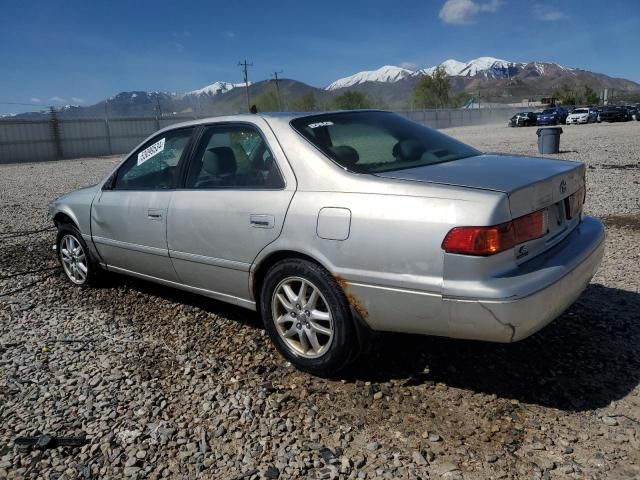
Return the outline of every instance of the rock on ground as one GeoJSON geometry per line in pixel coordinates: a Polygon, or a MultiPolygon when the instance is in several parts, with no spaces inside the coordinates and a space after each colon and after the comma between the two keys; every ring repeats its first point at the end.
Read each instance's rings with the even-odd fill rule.
{"type": "MultiPolygon", "coordinates": [[[[639,122],[565,127],[559,157],[587,161],[587,212],[603,219],[607,228],[607,249],[602,266],[582,297],[561,317],[534,336],[513,346],[399,335],[382,335],[371,355],[343,379],[325,380],[297,372],[274,351],[254,313],[195,296],[116,275],[99,289],[78,289],[65,283],[59,270],[3,278],[14,273],[55,265],[50,249],[55,233],[50,231],[12,238],[6,232],[47,227],[46,203],[64,192],[98,181],[115,165],[115,157],[44,163],[0,166],[0,233],[0,295],[25,287],[0,299],[0,478],[242,478],[638,478],[640,474],[640,313],[639,122]],[[87,446],[30,452],[17,449],[15,437],[43,433],[62,436],[87,435],[87,446]]],[[[536,128],[483,127],[455,128],[445,132],[484,150],[536,154],[536,128]]]]}

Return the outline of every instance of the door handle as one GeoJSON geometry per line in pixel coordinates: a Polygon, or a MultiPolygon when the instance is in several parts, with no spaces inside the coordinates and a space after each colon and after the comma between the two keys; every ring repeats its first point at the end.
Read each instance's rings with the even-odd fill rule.
{"type": "Polygon", "coordinates": [[[275,223],[275,219],[273,215],[263,214],[250,214],[250,226],[257,228],[265,228],[269,229],[273,228],[275,223]]]}
{"type": "Polygon", "coordinates": [[[161,220],[162,218],[163,210],[161,209],[149,209],[148,212],[148,219],[155,220],[161,220]]]}

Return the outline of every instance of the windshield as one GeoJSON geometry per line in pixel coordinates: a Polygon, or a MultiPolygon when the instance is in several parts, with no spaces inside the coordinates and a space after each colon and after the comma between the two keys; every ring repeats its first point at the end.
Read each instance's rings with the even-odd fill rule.
{"type": "Polygon", "coordinates": [[[586,109],[576,109],[571,113],[576,114],[586,114],[590,112],[586,109]]]}
{"type": "Polygon", "coordinates": [[[451,161],[480,154],[478,150],[434,130],[410,121],[401,116],[387,112],[360,111],[317,115],[295,119],[290,123],[298,132],[334,161],[347,170],[360,173],[375,173],[410,168],[451,161]]]}
{"type": "Polygon", "coordinates": [[[556,112],[555,109],[546,109],[541,113],[544,114],[554,114],[556,112]]]}

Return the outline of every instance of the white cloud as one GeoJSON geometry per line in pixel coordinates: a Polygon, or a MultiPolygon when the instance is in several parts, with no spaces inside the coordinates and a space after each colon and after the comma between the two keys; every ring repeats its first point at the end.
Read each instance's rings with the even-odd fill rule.
{"type": "Polygon", "coordinates": [[[67,101],[63,98],[58,96],[54,96],[50,98],[49,99],[50,102],[59,103],[64,103],[67,101]]]}
{"type": "Polygon", "coordinates": [[[400,65],[400,67],[410,70],[414,71],[418,70],[418,65],[412,62],[401,62],[400,65]]]}
{"type": "Polygon", "coordinates": [[[40,103],[41,101],[41,99],[36,97],[31,97],[30,100],[30,102],[35,103],[40,103]]]}
{"type": "Polygon", "coordinates": [[[534,4],[532,8],[533,14],[540,20],[548,22],[560,21],[569,18],[566,14],[558,10],[553,7],[547,6],[543,4],[534,4]]]}
{"type": "Polygon", "coordinates": [[[181,53],[185,50],[185,48],[183,44],[178,42],[175,42],[174,44],[177,51],[181,53]]]}
{"type": "Polygon", "coordinates": [[[503,0],[490,0],[486,1],[468,0],[446,0],[439,13],[440,18],[446,23],[457,25],[464,25],[474,23],[476,16],[482,12],[496,12],[503,2],[503,0]]]}
{"type": "Polygon", "coordinates": [[[71,97],[72,102],[79,104],[85,103],[85,100],[81,98],[77,97],[71,97]]]}
{"type": "Polygon", "coordinates": [[[235,38],[236,35],[235,32],[231,31],[227,31],[223,33],[227,38],[231,39],[235,38]]]}

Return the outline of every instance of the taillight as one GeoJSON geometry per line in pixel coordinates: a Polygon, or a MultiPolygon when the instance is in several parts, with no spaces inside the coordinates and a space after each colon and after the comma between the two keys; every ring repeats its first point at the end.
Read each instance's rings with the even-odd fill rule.
{"type": "Polygon", "coordinates": [[[453,253],[480,256],[489,256],[509,249],[521,243],[541,237],[547,233],[547,210],[543,209],[502,224],[484,227],[455,227],[448,232],[442,243],[442,248],[448,253],[453,253]]]}

